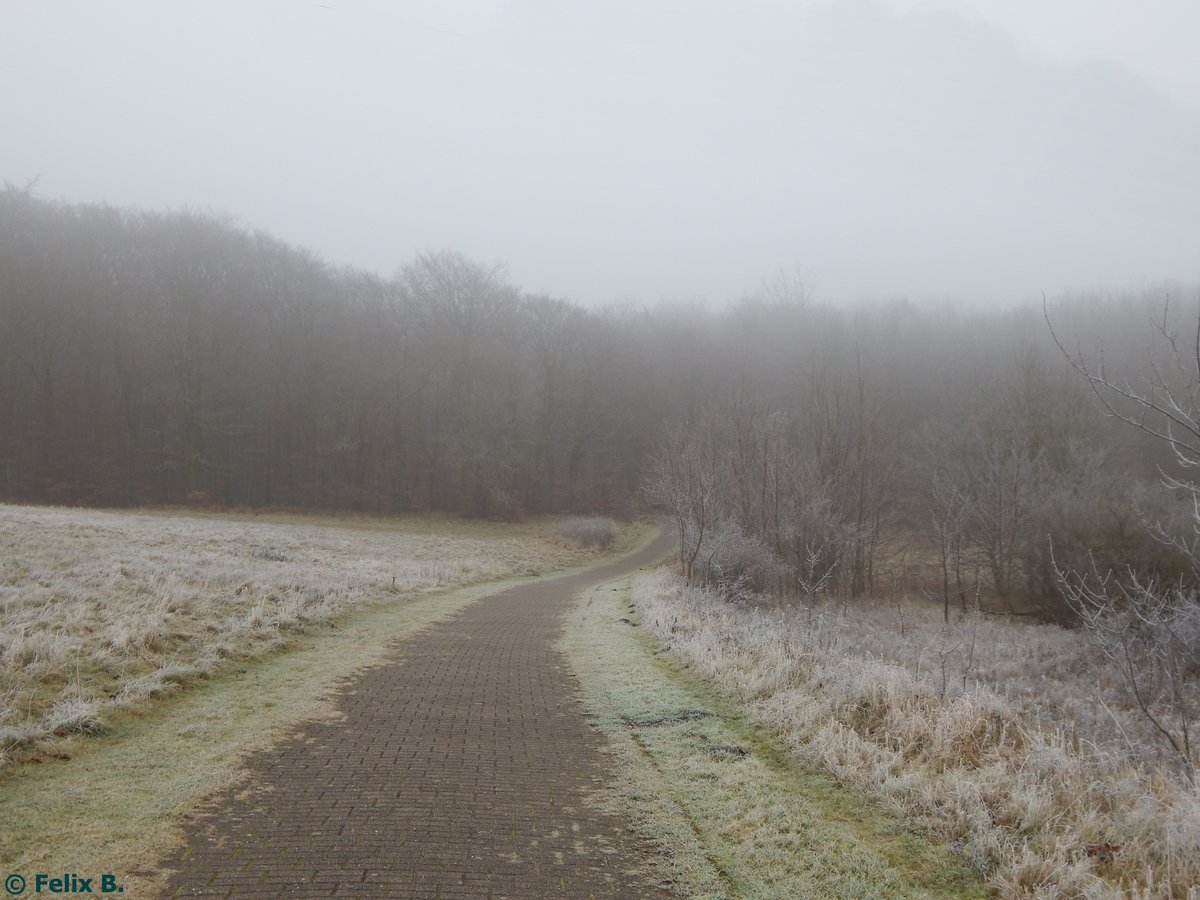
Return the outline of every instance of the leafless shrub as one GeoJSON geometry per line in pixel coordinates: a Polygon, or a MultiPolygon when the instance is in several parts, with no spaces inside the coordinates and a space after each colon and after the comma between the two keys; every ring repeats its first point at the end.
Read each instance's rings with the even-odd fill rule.
{"type": "Polygon", "coordinates": [[[749,533],[735,522],[723,521],[711,530],[703,546],[701,563],[698,576],[699,582],[715,588],[722,596],[736,600],[751,600],[770,588],[783,574],[784,568],[761,538],[749,533]]]}
{"type": "Polygon", "coordinates": [[[835,506],[833,486],[810,465],[798,465],[794,471],[796,498],[790,508],[785,535],[791,564],[799,588],[811,603],[822,593],[833,592],[844,586],[848,560],[871,541],[870,529],[862,529],[846,521],[835,506]]]}
{"type": "Polygon", "coordinates": [[[607,549],[612,546],[618,536],[612,520],[596,517],[578,517],[569,519],[561,526],[559,535],[582,549],[607,549]]]}
{"type": "Polygon", "coordinates": [[[1171,749],[1193,785],[1196,780],[1198,741],[1196,731],[1200,708],[1200,602],[1192,591],[1141,579],[1132,571],[1123,579],[1105,574],[1058,570],[1064,592],[1082,624],[1121,679],[1142,714],[1171,749]]]}

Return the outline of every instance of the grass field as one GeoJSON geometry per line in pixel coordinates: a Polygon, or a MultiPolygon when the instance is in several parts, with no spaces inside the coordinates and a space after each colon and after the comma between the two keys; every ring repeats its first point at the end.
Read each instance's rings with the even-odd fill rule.
{"type": "Polygon", "coordinates": [[[1114,679],[1078,632],[992,617],[966,618],[945,628],[940,609],[899,608],[861,606],[767,611],[730,603],[665,573],[639,577],[632,591],[637,612],[658,643],[693,671],[711,681],[796,754],[955,845],[1002,897],[1200,897],[1200,792],[1148,742],[1144,728],[1109,682],[1114,679]]]}
{"type": "Polygon", "coordinates": [[[0,735],[0,765],[52,752],[59,737],[104,731],[113,716],[173,693],[213,673],[223,660],[252,657],[280,649],[301,631],[371,604],[515,576],[540,574],[596,556],[557,536],[560,522],[550,519],[523,525],[469,523],[448,518],[396,518],[238,515],[156,512],[114,512],[0,505],[0,735]]]}

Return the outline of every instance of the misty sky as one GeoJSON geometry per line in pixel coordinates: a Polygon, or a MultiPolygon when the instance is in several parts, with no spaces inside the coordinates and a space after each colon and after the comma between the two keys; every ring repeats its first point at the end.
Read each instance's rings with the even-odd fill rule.
{"type": "Polygon", "coordinates": [[[1016,303],[1070,288],[1138,286],[1161,278],[1200,279],[1200,67],[1194,59],[1200,4],[1159,0],[788,0],[393,2],[382,0],[129,0],[8,0],[0,33],[0,179],[20,184],[37,175],[40,196],[162,208],[209,207],[318,251],[326,259],[389,273],[421,249],[451,247],[483,261],[503,261],[523,288],[590,301],[736,298],[781,267],[799,269],[829,301],[902,296],[1016,303]]]}

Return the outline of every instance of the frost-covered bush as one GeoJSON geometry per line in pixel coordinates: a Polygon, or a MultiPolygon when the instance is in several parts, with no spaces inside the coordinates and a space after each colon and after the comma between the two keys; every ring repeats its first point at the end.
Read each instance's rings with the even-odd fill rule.
{"type": "Polygon", "coordinates": [[[561,537],[579,547],[587,549],[606,549],[612,546],[617,536],[613,522],[609,519],[598,517],[578,517],[567,520],[561,527],[559,533],[561,537]]]}
{"type": "Polygon", "coordinates": [[[724,597],[735,600],[752,599],[757,595],[775,588],[785,571],[769,547],[759,538],[732,522],[723,522],[704,539],[698,561],[698,578],[704,584],[714,589],[724,597]]]}

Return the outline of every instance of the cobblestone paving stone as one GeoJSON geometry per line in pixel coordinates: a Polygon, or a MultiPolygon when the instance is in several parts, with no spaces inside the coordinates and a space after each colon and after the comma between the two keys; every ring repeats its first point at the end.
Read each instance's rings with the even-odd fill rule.
{"type": "Polygon", "coordinates": [[[669,552],[669,538],[661,536],[631,555],[582,573],[515,587],[485,598],[397,646],[396,660],[362,674],[339,697],[340,720],[307,726],[286,743],[252,761],[250,782],[219,799],[190,824],[187,849],[174,860],[167,896],[472,898],[611,897],[674,896],[637,873],[649,852],[623,819],[602,811],[588,799],[608,777],[599,735],[586,723],[566,661],[555,648],[571,598],[581,590],[659,560],[669,552]]]}

